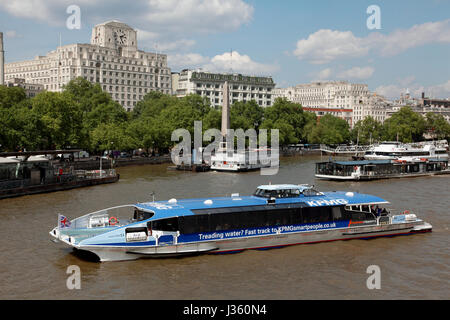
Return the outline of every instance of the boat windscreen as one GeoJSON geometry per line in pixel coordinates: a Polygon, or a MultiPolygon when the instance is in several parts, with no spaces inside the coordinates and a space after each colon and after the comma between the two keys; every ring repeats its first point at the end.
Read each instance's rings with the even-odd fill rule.
{"type": "Polygon", "coordinates": [[[153,212],[148,212],[136,209],[135,208],[133,216],[133,220],[137,221],[141,221],[146,220],[151,218],[154,214],[153,212]]]}
{"type": "Polygon", "coordinates": [[[299,197],[300,195],[300,190],[298,189],[285,189],[271,190],[260,188],[258,188],[254,194],[254,196],[268,198],[288,198],[299,197]]]}

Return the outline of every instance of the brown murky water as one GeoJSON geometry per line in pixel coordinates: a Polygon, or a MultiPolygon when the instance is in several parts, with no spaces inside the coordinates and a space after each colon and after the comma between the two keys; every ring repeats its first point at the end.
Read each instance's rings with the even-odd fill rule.
{"type": "Polygon", "coordinates": [[[280,171],[276,176],[262,176],[257,172],[236,174],[211,172],[203,173],[180,172],[167,170],[167,165],[153,165],[119,168],[122,180],[114,184],[4,200],[0,200],[0,236],[2,247],[0,253],[0,299],[288,299],[450,299],[450,232],[450,176],[398,179],[369,182],[331,182],[314,180],[314,163],[321,157],[298,157],[282,159],[280,171]],[[433,226],[433,233],[369,240],[355,240],[295,246],[267,251],[247,251],[237,254],[200,256],[169,259],[150,259],[122,262],[95,263],[80,259],[69,249],[62,248],[51,242],[48,233],[56,224],[58,212],[74,218],[86,213],[112,206],[149,200],[151,191],[155,191],[157,200],[229,195],[233,193],[251,194],[258,185],[270,183],[303,183],[316,184],[321,191],[350,190],[377,195],[390,201],[395,208],[412,210],[433,226]],[[78,265],[81,270],[81,290],[68,290],[66,284],[68,276],[67,269],[69,265],[78,265]],[[381,271],[381,290],[369,290],[365,284],[370,274],[365,272],[370,265],[378,265],[381,271]]]}

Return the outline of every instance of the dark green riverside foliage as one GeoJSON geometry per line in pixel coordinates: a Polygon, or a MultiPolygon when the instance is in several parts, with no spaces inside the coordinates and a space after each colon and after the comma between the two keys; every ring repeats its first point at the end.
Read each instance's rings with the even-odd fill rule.
{"type": "MultiPolygon", "coordinates": [[[[103,92],[99,84],[93,84],[82,78],[78,78],[68,83],[61,93],[43,91],[32,98],[27,98],[22,88],[0,86],[0,151],[41,150],[72,148],[81,148],[96,154],[105,150],[129,150],[141,148],[154,150],[159,153],[166,152],[178,142],[171,141],[172,132],[180,128],[187,129],[193,137],[195,121],[202,121],[203,132],[211,128],[221,129],[221,109],[211,106],[209,100],[196,95],[191,95],[181,98],[150,91],[136,106],[133,111],[128,112],[107,93],[103,92]]],[[[386,121],[384,125],[370,118],[356,124],[351,132],[346,121],[330,115],[326,115],[318,119],[314,113],[304,111],[301,105],[278,98],[272,106],[265,108],[260,107],[255,101],[233,103],[230,112],[231,129],[247,129],[278,129],[280,134],[280,146],[299,143],[312,143],[339,144],[359,141],[360,144],[383,140],[399,140],[409,142],[421,140],[424,132],[430,132],[440,139],[448,138],[450,134],[450,126],[442,116],[429,113],[425,119],[407,107],[403,108],[386,121]]],[[[211,141],[204,141],[205,147],[211,141]]]]}

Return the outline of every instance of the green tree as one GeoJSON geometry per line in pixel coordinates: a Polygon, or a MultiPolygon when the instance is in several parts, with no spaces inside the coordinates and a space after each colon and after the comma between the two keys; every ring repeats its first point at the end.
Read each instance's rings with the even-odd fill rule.
{"type": "Polygon", "coordinates": [[[258,130],[258,129],[262,122],[264,113],[264,109],[257,104],[253,99],[252,101],[246,102],[240,101],[233,104],[230,109],[230,129],[240,129],[247,130],[251,128],[258,130]]]}
{"type": "Polygon", "coordinates": [[[92,148],[95,150],[128,150],[135,149],[138,145],[131,135],[127,132],[127,128],[126,123],[119,124],[109,123],[102,123],[92,131],[92,139],[91,137],[92,148]]]}
{"type": "Polygon", "coordinates": [[[23,103],[27,100],[24,89],[20,87],[12,87],[0,86],[0,150],[12,151],[23,146],[20,141],[22,137],[20,126],[16,118],[19,105],[23,103]]]}
{"type": "Polygon", "coordinates": [[[142,100],[137,103],[131,114],[132,119],[136,119],[142,117],[155,117],[161,113],[161,111],[174,104],[178,102],[176,97],[164,94],[160,92],[156,91],[151,91],[144,96],[142,100]]]}
{"type": "Polygon", "coordinates": [[[261,124],[261,129],[267,129],[267,135],[268,143],[272,144],[271,143],[271,139],[272,135],[270,130],[276,129],[279,130],[279,145],[284,146],[290,144],[294,144],[299,142],[299,139],[295,135],[295,130],[293,126],[284,119],[278,119],[275,121],[268,119],[264,121],[262,125],[261,124]]]}
{"type": "Polygon", "coordinates": [[[24,100],[26,100],[26,95],[24,89],[20,87],[14,87],[0,86],[0,109],[6,109],[10,108],[24,100]]]}
{"type": "Polygon", "coordinates": [[[431,134],[437,139],[442,140],[448,138],[450,138],[450,123],[448,123],[442,115],[430,112],[426,114],[426,130],[431,134]]]}
{"type": "Polygon", "coordinates": [[[398,112],[394,113],[391,118],[387,119],[384,123],[383,128],[383,139],[392,141],[397,139],[402,142],[406,143],[415,142],[423,140],[423,135],[425,131],[426,123],[423,117],[419,114],[413,111],[410,107],[406,106],[401,108],[398,112]]]}
{"type": "MultiPolygon", "coordinates": [[[[85,79],[80,77],[69,82],[64,88],[63,94],[67,100],[76,105],[81,114],[83,126],[79,129],[82,134],[83,139],[78,142],[77,146],[90,149],[92,151],[100,151],[105,146],[104,141],[108,140],[113,141],[118,141],[118,137],[126,133],[121,129],[116,129],[122,132],[115,133],[111,130],[107,130],[101,134],[98,132],[105,128],[105,124],[108,129],[115,128],[124,128],[129,119],[129,115],[121,105],[112,99],[110,95],[102,90],[100,84],[93,84],[85,79]],[[107,136],[109,133],[110,137],[107,136]]],[[[116,147],[130,145],[130,143],[124,143],[122,138],[122,142],[116,145],[116,147]]]]}
{"type": "Polygon", "coordinates": [[[305,142],[308,142],[308,136],[311,131],[316,127],[318,123],[318,119],[315,113],[311,112],[304,112],[305,122],[301,137],[302,138],[301,140],[305,142]]]}
{"type": "Polygon", "coordinates": [[[360,144],[370,144],[375,141],[379,141],[382,139],[383,131],[383,127],[382,123],[376,120],[373,117],[369,116],[362,120],[358,121],[351,132],[351,138],[353,142],[360,144]]]}
{"type": "Polygon", "coordinates": [[[329,114],[327,114],[320,118],[318,124],[312,128],[311,132],[308,133],[308,143],[334,144],[348,143],[350,139],[350,132],[348,123],[344,120],[329,114]]]}
{"type": "Polygon", "coordinates": [[[71,97],[62,93],[44,91],[40,93],[31,100],[31,113],[33,113],[36,121],[34,124],[40,132],[41,140],[39,144],[39,148],[44,149],[57,149],[83,145],[86,139],[86,133],[83,129],[83,114],[78,104],[71,100],[71,97]]]}
{"type": "Polygon", "coordinates": [[[297,143],[302,140],[305,134],[304,129],[307,122],[311,120],[310,116],[306,116],[301,105],[291,102],[284,98],[276,98],[274,105],[264,109],[264,119],[260,128],[267,129],[280,129],[280,145],[282,145],[281,141],[284,141],[284,144],[289,143],[297,143]],[[291,133],[287,131],[291,129],[291,133]]]}

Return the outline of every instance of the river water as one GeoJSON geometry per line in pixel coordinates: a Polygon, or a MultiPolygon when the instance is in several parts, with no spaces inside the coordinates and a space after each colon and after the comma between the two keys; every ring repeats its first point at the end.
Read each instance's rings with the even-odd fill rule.
{"type": "Polygon", "coordinates": [[[450,299],[450,253],[449,249],[450,203],[450,176],[397,179],[366,182],[334,182],[315,180],[314,175],[314,163],[321,160],[320,156],[282,158],[278,174],[274,176],[262,176],[258,171],[238,174],[213,172],[197,173],[168,170],[169,164],[118,168],[121,178],[118,183],[4,200],[0,200],[0,234],[2,247],[0,253],[0,299],[227,299],[275,300],[324,299],[450,299]],[[57,212],[72,218],[111,206],[152,200],[150,193],[154,192],[157,200],[222,196],[234,193],[251,194],[257,186],[270,183],[312,183],[322,191],[345,190],[374,194],[391,202],[392,207],[403,210],[409,209],[434,226],[432,233],[367,240],[354,240],[294,246],[264,251],[248,250],[238,254],[210,255],[165,259],[146,259],[133,261],[97,263],[82,259],[66,249],[51,242],[48,232],[57,224],[57,212]],[[81,290],[69,290],[66,284],[68,277],[67,270],[70,265],[79,266],[81,273],[81,290]],[[368,266],[379,266],[381,289],[369,290],[366,283],[371,274],[367,272],[368,266]]]}

